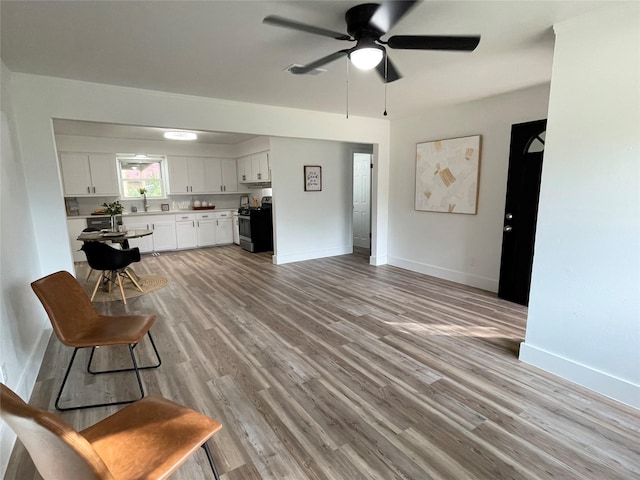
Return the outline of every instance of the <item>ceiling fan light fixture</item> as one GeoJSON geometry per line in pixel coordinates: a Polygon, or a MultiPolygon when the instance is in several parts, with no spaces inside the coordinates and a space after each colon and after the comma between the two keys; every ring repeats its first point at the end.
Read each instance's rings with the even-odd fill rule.
{"type": "Polygon", "coordinates": [[[197,136],[195,132],[179,131],[168,131],[164,133],[164,138],[172,140],[186,140],[184,141],[192,140],[196,140],[197,136]]]}
{"type": "Polygon", "coordinates": [[[381,61],[383,57],[383,52],[381,48],[377,47],[367,47],[357,48],[350,53],[349,57],[354,66],[362,70],[370,70],[376,67],[381,61]]]}

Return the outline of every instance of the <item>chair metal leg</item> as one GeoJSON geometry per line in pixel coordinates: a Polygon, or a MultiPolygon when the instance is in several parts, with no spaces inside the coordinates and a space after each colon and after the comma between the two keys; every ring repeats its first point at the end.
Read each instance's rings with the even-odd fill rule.
{"type": "Polygon", "coordinates": [[[71,368],[76,356],[79,347],[75,348],[64,376],[63,381],[55,401],[55,408],[60,411],[65,411],[83,409],[126,404],[132,403],[144,397],[145,393],[133,349],[135,345],[130,343],[128,346],[133,365],[133,369],[128,369],[135,371],[138,384],[141,394],[142,395],[138,398],[130,400],[95,404],[91,404],[69,407],[61,407],[59,403],[62,393],[70,372],[71,368]]]}
{"type": "Polygon", "coordinates": [[[204,449],[208,459],[210,465],[213,472],[214,478],[215,480],[219,480],[219,475],[216,468],[208,445],[206,441],[202,446],[203,450],[204,449]]]}
{"type": "MultiPolygon", "coordinates": [[[[87,366],[87,372],[94,374],[99,374],[114,373],[131,371],[135,370],[133,368],[119,369],[113,370],[99,371],[95,371],[91,369],[92,361],[96,347],[92,347],[92,348],[87,366]]],[[[148,369],[157,368],[161,365],[162,362],[158,351],[154,341],[149,330],[146,335],[148,336],[156,356],[157,364],[153,365],[138,367],[138,370],[144,370],[148,369]]],[[[133,347],[134,348],[139,344],[134,344],[133,347]]]]}

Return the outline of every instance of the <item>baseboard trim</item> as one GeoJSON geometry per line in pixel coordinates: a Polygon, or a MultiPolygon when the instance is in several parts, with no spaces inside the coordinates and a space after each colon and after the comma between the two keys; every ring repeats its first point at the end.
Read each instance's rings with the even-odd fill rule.
{"type": "Polygon", "coordinates": [[[349,254],[353,253],[353,245],[347,245],[345,246],[321,250],[317,250],[287,254],[279,254],[273,256],[273,264],[279,265],[301,261],[311,260],[315,259],[349,254]]]}
{"type": "Polygon", "coordinates": [[[388,262],[390,265],[447,280],[473,287],[496,293],[498,290],[498,280],[471,274],[467,272],[457,271],[431,265],[421,263],[397,257],[389,257],[388,262]]]}
{"type": "Polygon", "coordinates": [[[370,260],[369,261],[370,265],[377,266],[384,265],[388,263],[388,259],[386,255],[382,256],[370,256],[370,260]]]}
{"type": "Polygon", "coordinates": [[[523,342],[520,346],[519,359],[524,362],[553,374],[640,410],[640,386],[605,373],[574,361],[523,342]]]}

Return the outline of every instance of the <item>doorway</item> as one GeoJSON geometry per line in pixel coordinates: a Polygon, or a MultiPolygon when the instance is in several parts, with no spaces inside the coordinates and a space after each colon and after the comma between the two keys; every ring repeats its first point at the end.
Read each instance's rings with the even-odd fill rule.
{"type": "Polygon", "coordinates": [[[501,261],[498,293],[498,297],[523,305],[528,305],[533,259],[538,206],[546,128],[546,119],[512,125],[506,200],[503,221],[503,235],[501,261]]]}
{"type": "Polygon", "coordinates": [[[371,153],[353,152],[353,239],[354,253],[358,249],[362,249],[366,250],[366,254],[369,255],[371,246],[371,172],[373,155],[371,153]]]}

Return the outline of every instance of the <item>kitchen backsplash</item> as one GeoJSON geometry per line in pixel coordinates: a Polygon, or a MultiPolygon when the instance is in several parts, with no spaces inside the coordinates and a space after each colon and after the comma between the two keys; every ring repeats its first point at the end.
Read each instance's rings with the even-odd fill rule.
{"type": "MultiPolygon", "coordinates": [[[[161,211],[161,204],[169,204],[170,211],[179,211],[184,209],[183,207],[187,206],[191,209],[195,200],[213,205],[218,209],[234,209],[240,207],[240,197],[248,194],[244,193],[238,193],[237,195],[233,194],[215,195],[197,195],[189,196],[183,195],[171,196],[167,199],[156,200],[152,199],[148,199],[149,208],[148,211],[161,211]]],[[[76,197],[79,209],[79,216],[89,215],[93,212],[102,208],[103,203],[109,203],[115,201],[118,197],[76,197]]],[[[131,212],[131,207],[136,206],[139,213],[144,211],[143,202],[141,198],[140,200],[120,200],[126,212],[131,212]]],[[[255,197],[259,202],[261,197],[267,195],[272,195],[272,188],[266,188],[264,189],[253,189],[249,195],[250,205],[255,197]]]]}

